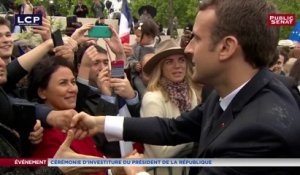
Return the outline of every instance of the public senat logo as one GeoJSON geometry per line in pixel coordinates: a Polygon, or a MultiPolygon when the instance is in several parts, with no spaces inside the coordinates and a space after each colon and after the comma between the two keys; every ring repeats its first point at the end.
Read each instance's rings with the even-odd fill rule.
{"type": "Polygon", "coordinates": [[[269,14],[268,17],[268,25],[271,26],[294,26],[296,22],[296,15],[294,14],[269,14]]]}

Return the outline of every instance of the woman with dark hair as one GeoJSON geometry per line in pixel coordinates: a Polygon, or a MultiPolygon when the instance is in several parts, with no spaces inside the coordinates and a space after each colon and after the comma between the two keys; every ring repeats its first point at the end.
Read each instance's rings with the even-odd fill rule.
{"type": "MultiPolygon", "coordinates": [[[[28,95],[31,100],[37,100],[37,102],[45,104],[54,110],[61,110],[74,109],[76,106],[76,102],[78,90],[76,83],[72,65],[64,59],[53,57],[51,58],[44,58],[40,63],[35,66],[29,75],[29,80],[28,95]]],[[[43,141],[34,148],[32,156],[35,157],[52,158],[55,154],[59,147],[63,142],[67,136],[67,134],[56,128],[45,128],[44,133],[43,141]]],[[[102,153],[97,150],[94,142],[91,137],[87,137],[80,140],[74,140],[70,147],[76,152],[82,154],[94,156],[96,158],[103,156],[102,153]]],[[[76,133],[79,135],[76,135],[80,137],[80,133],[76,133]]]]}

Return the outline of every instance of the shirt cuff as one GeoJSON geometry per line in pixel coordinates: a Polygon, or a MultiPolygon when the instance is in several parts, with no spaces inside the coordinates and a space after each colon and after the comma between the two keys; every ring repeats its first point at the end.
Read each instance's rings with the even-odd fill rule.
{"type": "Polygon", "coordinates": [[[104,126],[104,131],[106,138],[109,142],[123,140],[123,129],[124,117],[122,116],[106,116],[104,126]]]}
{"type": "Polygon", "coordinates": [[[131,99],[126,100],[126,103],[129,105],[134,105],[139,103],[139,100],[137,91],[135,91],[135,97],[131,99]]]}
{"type": "Polygon", "coordinates": [[[115,104],[116,98],[117,97],[113,96],[101,95],[101,99],[102,99],[110,103],[115,104]]]}
{"type": "Polygon", "coordinates": [[[77,82],[78,82],[85,85],[89,86],[89,80],[83,79],[79,77],[77,77],[77,82]]]}

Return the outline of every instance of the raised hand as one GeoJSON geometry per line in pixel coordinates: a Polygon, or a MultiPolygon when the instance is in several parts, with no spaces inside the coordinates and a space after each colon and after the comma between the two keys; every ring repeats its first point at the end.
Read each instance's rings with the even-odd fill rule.
{"type": "Polygon", "coordinates": [[[118,35],[114,28],[110,25],[109,26],[112,32],[112,37],[110,38],[106,38],[104,39],[105,41],[108,45],[112,52],[116,55],[116,59],[120,59],[124,60],[126,66],[126,56],[123,49],[123,46],[119,37],[118,36],[118,35]]]}
{"type": "Polygon", "coordinates": [[[134,55],[133,54],[133,49],[128,43],[124,43],[123,45],[123,49],[126,56],[127,57],[134,55]]]}
{"type": "Polygon", "coordinates": [[[51,39],[51,26],[50,22],[47,18],[43,17],[42,22],[42,26],[33,26],[31,27],[31,31],[35,34],[40,34],[43,41],[45,41],[49,39],[51,39]]]}
{"type": "Polygon", "coordinates": [[[79,68],[78,77],[82,79],[88,80],[89,78],[89,73],[93,60],[93,58],[96,58],[98,53],[97,49],[93,45],[91,46],[86,50],[84,54],[79,68]]]}
{"type": "Polygon", "coordinates": [[[125,99],[131,99],[135,97],[135,93],[129,81],[125,75],[125,77],[124,79],[118,78],[111,78],[110,81],[110,85],[112,89],[113,89],[116,94],[124,98],[125,99]]]}
{"type": "Polygon", "coordinates": [[[101,71],[100,71],[96,80],[97,85],[99,90],[100,90],[101,94],[109,96],[113,95],[112,94],[112,89],[110,85],[110,72],[108,67],[103,68],[101,71]]]}
{"type": "Polygon", "coordinates": [[[84,24],[84,25],[77,29],[75,31],[72,35],[71,38],[72,38],[76,41],[77,41],[78,44],[89,41],[90,40],[92,40],[92,38],[90,38],[84,35],[86,32],[94,26],[94,24],[84,24]]]}
{"type": "Polygon", "coordinates": [[[69,44],[63,44],[65,45],[55,47],[53,50],[55,54],[55,56],[63,58],[67,60],[68,61],[73,63],[74,58],[74,54],[73,47],[69,44]]]}

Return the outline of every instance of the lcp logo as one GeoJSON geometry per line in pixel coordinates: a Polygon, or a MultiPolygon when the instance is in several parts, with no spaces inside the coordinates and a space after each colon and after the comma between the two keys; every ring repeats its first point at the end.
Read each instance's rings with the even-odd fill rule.
{"type": "Polygon", "coordinates": [[[40,14],[19,14],[15,15],[15,25],[24,26],[38,26],[42,25],[42,15],[40,14]]]}

